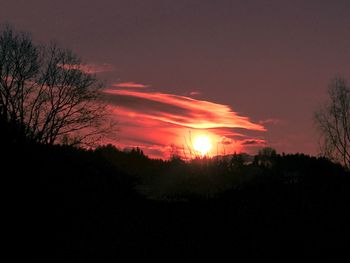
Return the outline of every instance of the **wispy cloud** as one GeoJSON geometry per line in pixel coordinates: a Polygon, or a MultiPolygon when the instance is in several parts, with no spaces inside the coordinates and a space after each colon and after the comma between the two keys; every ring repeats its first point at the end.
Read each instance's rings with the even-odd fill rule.
{"type": "Polygon", "coordinates": [[[109,89],[104,92],[108,94],[109,102],[118,106],[128,108],[134,113],[154,119],[191,128],[201,129],[220,128],[240,128],[261,131],[265,131],[265,129],[262,125],[251,122],[248,117],[239,116],[236,112],[232,111],[229,106],[202,100],[197,100],[192,98],[170,94],[153,92],[148,92],[150,93],[125,90],[113,90],[109,89]]]}
{"type": "Polygon", "coordinates": [[[89,74],[93,74],[105,72],[111,72],[116,70],[116,69],[113,65],[105,63],[103,64],[95,64],[91,63],[93,64],[71,64],[57,65],[65,69],[70,70],[79,70],[85,73],[89,74]]]}
{"type": "Polygon", "coordinates": [[[191,138],[201,134],[206,134],[212,138],[212,142],[214,146],[219,145],[225,146],[226,153],[241,150],[246,139],[243,131],[248,131],[261,132],[266,130],[263,125],[252,122],[248,117],[242,116],[232,110],[230,106],[226,105],[198,99],[166,93],[133,91],[124,89],[107,89],[105,92],[105,99],[113,108],[120,127],[119,142],[123,147],[137,146],[142,148],[147,153],[154,157],[160,157],[165,158],[169,156],[171,145],[175,145],[181,147],[188,147],[191,138]],[[239,129],[239,134],[234,130],[239,129]]]}
{"type": "Polygon", "coordinates": [[[150,87],[150,85],[140,84],[142,83],[128,82],[122,82],[120,83],[116,83],[112,85],[112,86],[120,88],[142,88],[140,89],[150,87]]]}
{"type": "Polygon", "coordinates": [[[276,118],[267,118],[269,119],[259,121],[259,123],[263,125],[266,124],[273,124],[273,125],[281,123],[281,120],[276,118]]]}
{"type": "Polygon", "coordinates": [[[197,91],[192,91],[188,94],[191,96],[197,96],[201,94],[201,92],[197,91]]]}
{"type": "Polygon", "coordinates": [[[243,145],[265,145],[266,143],[266,141],[262,139],[248,139],[244,140],[240,143],[243,145]]]}

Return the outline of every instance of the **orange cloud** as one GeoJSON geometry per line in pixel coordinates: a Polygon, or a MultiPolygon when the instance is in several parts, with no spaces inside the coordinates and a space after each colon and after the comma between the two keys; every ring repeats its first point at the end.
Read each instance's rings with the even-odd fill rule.
{"type": "Polygon", "coordinates": [[[224,136],[223,138],[222,136],[221,143],[223,145],[230,145],[234,143],[234,140],[230,138],[228,138],[224,136]]]}
{"type": "Polygon", "coordinates": [[[150,87],[150,85],[140,84],[142,83],[128,82],[123,82],[121,83],[117,83],[112,85],[112,86],[120,88],[145,88],[150,87]]]}

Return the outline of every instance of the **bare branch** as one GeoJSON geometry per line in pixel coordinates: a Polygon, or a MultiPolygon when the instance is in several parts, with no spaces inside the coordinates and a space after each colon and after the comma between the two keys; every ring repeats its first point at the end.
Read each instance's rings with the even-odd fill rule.
{"type": "Polygon", "coordinates": [[[108,129],[100,130],[105,121],[107,113],[106,105],[100,100],[102,83],[96,79],[95,75],[86,73],[80,70],[84,65],[79,57],[69,50],[60,48],[57,44],[53,43],[47,46],[37,46],[33,44],[31,39],[27,34],[14,32],[8,25],[0,34],[0,117],[13,124],[13,130],[20,132],[23,137],[39,143],[50,144],[71,141],[83,143],[88,138],[97,137],[97,135],[105,134],[108,129]]]}
{"type": "Polygon", "coordinates": [[[350,90],[343,78],[335,78],[332,82],[329,88],[329,101],[315,113],[315,120],[324,142],[321,145],[321,150],[324,155],[343,164],[346,168],[350,169],[350,124],[349,120],[350,108],[350,90]]]}

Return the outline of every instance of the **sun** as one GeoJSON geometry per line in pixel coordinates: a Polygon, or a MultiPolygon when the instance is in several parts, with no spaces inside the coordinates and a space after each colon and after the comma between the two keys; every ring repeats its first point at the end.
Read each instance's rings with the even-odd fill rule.
{"type": "Polygon", "coordinates": [[[193,144],[193,147],[196,152],[200,153],[202,157],[203,157],[208,154],[208,153],[211,149],[212,148],[212,144],[210,138],[207,136],[202,135],[197,137],[196,137],[193,144]]]}

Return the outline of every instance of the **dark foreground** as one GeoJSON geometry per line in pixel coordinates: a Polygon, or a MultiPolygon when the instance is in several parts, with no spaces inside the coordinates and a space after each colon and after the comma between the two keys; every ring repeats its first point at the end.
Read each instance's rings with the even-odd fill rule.
{"type": "MultiPolygon", "coordinates": [[[[350,175],[328,161],[304,156],[277,156],[266,168],[253,164],[223,171],[227,179],[225,185],[231,179],[236,182],[209,196],[190,190],[185,191],[179,185],[190,182],[176,183],[180,194],[175,199],[176,189],[166,198],[147,198],[137,190],[140,184],[147,185],[150,190],[159,176],[179,170],[184,164],[175,159],[172,163],[153,162],[135,153],[112,153],[108,150],[97,152],[89,152],[63,147],[21,146],[6,146],[2,148],[4,178],[10,178],[11,184],[10,200],[16,200],[10,209],[11,228],[15,240],[14,245],[19,254],[37,262],[107,262],[130,261],[136,258],[144,260],[151,258],[166,261],[179,260],[196,262],[204,259],[218,261],[225,258],[235,260],[268,259],[281,261],[326,259],[331,262],[343,262],[350,249],[350,215],[350,175]],[[249,173],[249,180],[235,180],[233,176],[244,176],[244,172],[249,173]],[[152,178],[147,181],[142,176],[152,178]]],[[[194,189],[200,183],[203,166],[199,171],[195,181],[189,183],[194,189]]]]}

